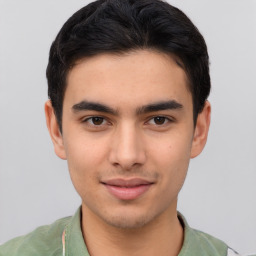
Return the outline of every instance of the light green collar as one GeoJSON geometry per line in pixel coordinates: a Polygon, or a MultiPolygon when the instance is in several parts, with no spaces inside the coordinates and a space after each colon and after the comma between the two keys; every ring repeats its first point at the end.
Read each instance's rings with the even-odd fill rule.
{"type": "MultiPolygon", "coordinates": [[[[195,230],[189,227],[184,217],[179,213],[178,214],[179,219],[184,229],[184,240],[182,248],[178,256],[205,256],[207,255],[222,256],[226,255],[228,247],[221,241],[215,238],[200,231],[195,230]]],[[[82,233],[81,226],[81,206],[75,214],[71,219],[69,223],[66,227],[63,233],[62,244],[63,242],[63,256],[90,256],[86,247],[82,233]]]]}

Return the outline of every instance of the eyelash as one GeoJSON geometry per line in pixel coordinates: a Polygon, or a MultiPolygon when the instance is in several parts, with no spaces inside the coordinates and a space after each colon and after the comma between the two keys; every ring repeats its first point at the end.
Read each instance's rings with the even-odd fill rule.
{"type": "Polygon", "coordinates": [[[88,126],[98,127],[102,126],[102,124],[98,124],[97,126],[97,124],[93,124],[93,119],[97,119],[97,118],[103,121],[103,123],[106,123],[107,122],[106,118],[99,116],[93,116],[89,117],[83,120],[82,122],[88,124],[88,126]],[[91,119],[91,123],[90,121],[91,119]]]}
{"type": "MultiPolygon", "coordinates": [[[[89,126],[95,128],[102,128],[102,126],[111,124],[109,123],[105,117],[99,116],[91,116],[81,121],[89,126]],[[98,124],[98,125],[94,123],[93,124],[93,119],[100,119],[101,122],[102,120],[102,123],[98,124]]],[[[151,124],[149,123],[153,120],[155,126],[160,127],[166,126],[169,123],[175,122],[174,121],[172,118],[164,116],[158,115],[156,116],[150,117],[146,123],[147,124],[151,124]],[[163,123],[157,124],[155,119],[157,118],[160,118],[161,121],[165,121],[163,123]],[[164,120],[161,120],[162,119],[164,120]]],[[[97,120],[94,120],[95,121],[97,120]]]]}
{"type": "Polygon", "coordinates": [[[156,116],[151,117],[147,123],[148,123],[152,120],[154,120],[155,123],[154,124],[155,126],[159,126],[157,127],[168,125],[166,124],[171,123],[175,121],[169,117],[158,115],[156,116]],[[156,124],[156,123],[154,119],[157,119],[155,118],[160,118],[164,119],[164,123],[162,124],[156,124]]]}

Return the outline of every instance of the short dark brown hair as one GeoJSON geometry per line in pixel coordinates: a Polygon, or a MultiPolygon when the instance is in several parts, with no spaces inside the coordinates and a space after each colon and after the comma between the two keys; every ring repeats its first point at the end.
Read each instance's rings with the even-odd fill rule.
{"type": "Polygon", "coordinates": [[[195,124],[198,115],[202,110],[209,94],[211,85],[209,71],[209,60],[206,43],[203,37],[187,16],[180,10],[161,0],[98,0],[89,4],[78,11],[68,19],[61,29],[51,47],[47,70],[48,90],[48,95],[52,103],[59,126],[61,131],[63,102],[66,86],[66,78],[69,71],[74,64],[79,60],[86,57],[93,56],[103,53],[108,53],[121,54],[132,50],[147,49],[151,49],[174,55],[180,60],[189,80],[189,88],[192,94],[193,103],[194,119],[195,124]]]}

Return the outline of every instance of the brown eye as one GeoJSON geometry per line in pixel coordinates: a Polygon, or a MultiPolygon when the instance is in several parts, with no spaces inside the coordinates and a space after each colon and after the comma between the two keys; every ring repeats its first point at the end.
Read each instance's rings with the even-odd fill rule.
{"type": "Polygon", "coordinates": [[[157,125],[161,125],[165,124],[166,121],[166,117],[156,116],[158,117],[154,117],[154,123],[157,125]]]}
{"type": "Polygon", "coordinates": [[[91,120],[92,124],[95,125],[99,125],[103,124],[104,120],[104,118],[100,117],[92,117],[91,120]]]}

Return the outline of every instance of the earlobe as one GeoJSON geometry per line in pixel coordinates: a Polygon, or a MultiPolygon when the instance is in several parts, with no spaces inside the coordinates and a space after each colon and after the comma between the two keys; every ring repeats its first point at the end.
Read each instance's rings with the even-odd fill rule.
{"type": "Polygon", "coordinates": [[[198,115],[197,121],[194,133],[193,141],[192,143],[191,158],[193,158],[199,155],[202,151],[206,143],[209,129],[211,116],[211,106],[209,102],[207,101],[206,101],[202,112],[198,115]]]}
{"type": "Polygon", "coordinates": [[[63,138],[61,132],[60,132],[58,123],[56,118],[55,113],[50,100],[48,100],[45,104],[45,111],[46,121],[49,133],[51,137],[56,155],[62,159],[66,159],[66,155],[64,146],[63,142],[63,138]]]}

